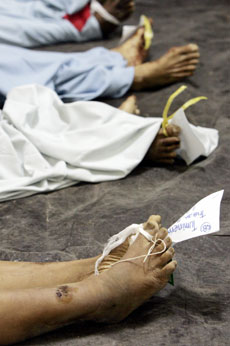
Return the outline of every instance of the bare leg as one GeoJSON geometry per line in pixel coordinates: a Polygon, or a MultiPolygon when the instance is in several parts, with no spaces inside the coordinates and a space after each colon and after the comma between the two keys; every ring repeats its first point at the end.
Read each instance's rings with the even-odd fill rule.
{"type": "MultiPolygon", "coordinates": [[[[133,12],[135,8],[135,5],[133,0],[101,0],[99,1],[103,6],[109,13],[120,21],[123,21],[129,17],[130,17],[133,12]]],[[[117,27],[117,26],[111,23],[106,21],[100,14],[96,12],[95,15],[99,23],[104,36],[106,37],[110,33],[114,31],[117,27]]]]}
{"type": "MultiPolygon", "coordinates": [[[[153,236],[164,240],[168,251],[161,254],[150,256],[147,261],[143,264],[143,258],[131,261],[120,263],[105,271],[98,276],[92,276],[78,283],[65,285],[52,288],[37,288],[21,290],[5,291],[0,291],[0,344],[5,345],[15,343],[26,339],[55,329],[74,322],[78,320],[91,320],[111,322],[120,321],[167,284],[169,277],[176,267],[176,261],[168,262],[173,258],[174,251],[171,247],[171,242],[166,229],[160,227],[160,216],[152,216],[144,226],[145,230],[153,236]]],[[[128,249],[123,259],[127,259],[133,257],[146,254],[152,244],[141,235],[137,239],[128,249]]],[[[156,252],[162,249],[162,245],[157,245],[156,252]]]]}
{"type": "MultiPolygon", "coordinates": [[[[28,262],[20,262],[0,261],[0,269],[1,277],[5,279],[0,281],[0,291],[7,290],[14,290],[38,287],[53,287],[56,285],[61,285],[67,283],[79,282],[94,274],[95,263],[99,256],[97,257],[79,260],[63,262],[38,263],[28,262]]],[[[129,244],[126,242],[115,249],[103,260],[99,268],[99,272],[106,270],[110,267],[111,264],[116,262],[121,259],[126,252],[129,244]]]]}
{"type": "Polygon", "coordinates": [[[24,262],[20,262],[0,261],[0,270],[1,276],[5,279],[0,281],[0,290],[32,288],[35,287],[52,287],[55,285],[80,281],[90,275],[94,272],[94,268],[97,257],[93,258],[73,261],[61,262],[42,263],[24,262]]]}

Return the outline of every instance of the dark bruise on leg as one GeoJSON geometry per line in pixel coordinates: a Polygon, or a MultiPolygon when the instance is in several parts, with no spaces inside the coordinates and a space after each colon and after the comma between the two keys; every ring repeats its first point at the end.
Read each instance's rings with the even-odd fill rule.
{"type": "Polygon", "coordinates": [[[59,286],[56,291],[56,296],[57,300],[63,303],[68,303],[72,301],[73,297],[73,289],[67,285],[62,285],[64,286],[59,286]]]}

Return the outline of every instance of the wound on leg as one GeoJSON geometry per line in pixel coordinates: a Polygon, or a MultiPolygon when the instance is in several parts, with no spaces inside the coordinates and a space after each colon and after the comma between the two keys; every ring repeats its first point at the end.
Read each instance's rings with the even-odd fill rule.
{"type": "Polygon", "coordinates": [[[72,299],[73,298],[72,295],[71,288],[68,287],[70,286],[64,285],[63,286],[59,286],[56,291],[56,296],[58,300],[59,301],[65,303],[69,303],[72,299]]]}

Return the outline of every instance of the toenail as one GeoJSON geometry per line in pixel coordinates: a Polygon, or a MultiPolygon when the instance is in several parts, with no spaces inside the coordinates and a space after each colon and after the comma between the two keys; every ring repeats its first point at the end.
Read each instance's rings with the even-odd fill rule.
{"type": "Polygon", "coordinates": [[[192,43],[188,45],[193,49],[198,49],[198,48],[197,44],[195,44],[192,43]]]}
{"type": "Polygon", "coordinates": [[[148,228],[153,229],[155,228],[155,226],[152,222],[148,222],[147,225],[148,228]]]}

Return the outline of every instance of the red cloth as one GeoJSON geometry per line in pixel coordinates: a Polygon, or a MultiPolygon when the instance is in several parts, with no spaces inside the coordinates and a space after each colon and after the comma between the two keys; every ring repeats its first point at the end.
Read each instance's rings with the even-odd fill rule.
{"type": "Polygon", "coordinates": [[[76,28],[80,31],[82,30],[87,21],[91,14],[90,11],[90,6],[88,3],[82,10],[76,13],[72,14],[67,14],[62,18],[69,20],[73,25],[76,28]]]}

